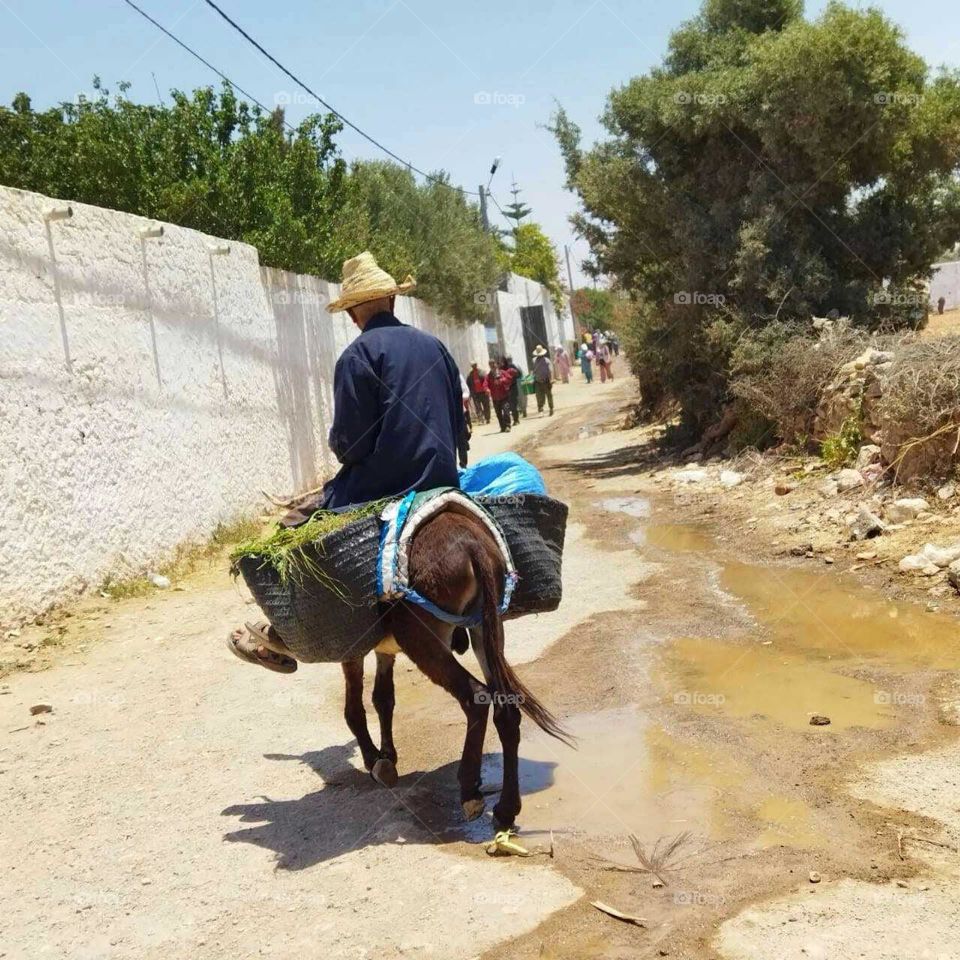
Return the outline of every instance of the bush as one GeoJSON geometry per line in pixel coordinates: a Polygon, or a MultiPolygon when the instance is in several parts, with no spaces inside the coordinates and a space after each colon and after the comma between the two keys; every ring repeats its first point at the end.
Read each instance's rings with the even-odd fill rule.
{"type": "Polygon", "coordinates": [[[840,325],[818,339],[797,325],[776,323],[741,338],[731,357],[731,391],[743,407],[773,423],[776,438],[786,443],[803,445],[813,433],[818,406],[825,389],[837,376],[841,367],[865,348],[869,338],[865,332],[840,325]]]}
{"type": "Polygon", "coordinates": [[[904,477],[919,475],[946,476],[957,462],[960,445],[960,336],[946,336],[934,339],[905,341],[898,348],[894,362],[884,381],[879,410],[883,426],[883,459],[894,465],[897,476],[904,477]]]}
{"type": "Polygon", "coordinates": [[[863,437],[859,417],[849,417],[843,423],[838,433],[826,438],[821,445],[821,456],[825,463],[834,470],[853,464],[863,442],[863,437]]]}

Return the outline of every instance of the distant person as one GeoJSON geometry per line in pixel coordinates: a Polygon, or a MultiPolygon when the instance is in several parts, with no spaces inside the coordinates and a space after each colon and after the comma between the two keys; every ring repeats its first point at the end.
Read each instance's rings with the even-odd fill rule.
{"type": "Polygon", "coordinates": [[[521,390],[521,381],[523,377],[523,373],[520,369],[513,361],[512,356],[506,355],[501,362],[501,366],[504,371],[513,371],[513,376],[511,382],[509,400],[509,408],[512,419],[513,425],[519,425],[520,418],[521,390]]]}
{"type": "Polygon", "coordinates": [[[532,371],[535,389],[538,414],[542,414],[545,402],[548,406],[550,416],[554,415],[554,404],[552,392],[552,370],[547,351],[542,345],[538,345],[533,352],[533,362],[532,371]]]}
{"type": "Polygon", "coordinates": [[[603,340],[600,345],[599,350],[596,356],[596,360],[600,373],[600,379],[601,383],[605,383],[608,379],[613,381],[612,360],[611,352],[607,342],[603,340]]]}
{"type": "Polygon", "coordinates": [[[495,360],[491,360],[487,382],[490,395],[500,428],[500,432],[510,432],[511,428],[510,403],[510,392],[514,377],[513,369],[503,369],[495,360]]]}
{"type": "Polygon", "coordinates": [[[946,301],[944,296],[939,296],[937,303],[937,311],[939,315],[943,315],[945,308],[945,303],[946,301]]]}
{"type": "Polygon", "coordinates": [[[569,381],[569,376],[571,364],[567,352],[563,346],[559,345],[555,347],[554,356],[554,361],[556,369],[556,378],[566,385],[569,381]]]}
{"type": "Polygon", "coordinates": [[[477,361],[471,361],[471,369],[466,378],[476,415],[480,423],[489,424],[491,417],[491,403],[487,377],[480,369],[477,361]]]}
{"type": "Polygon", "coordinates": [[[581,344],[579,352],[579,360],[582,373],[587,383],[592,383],[593,377],[592,365],[594,357],[592,350],[586,341],[581,344]]]}

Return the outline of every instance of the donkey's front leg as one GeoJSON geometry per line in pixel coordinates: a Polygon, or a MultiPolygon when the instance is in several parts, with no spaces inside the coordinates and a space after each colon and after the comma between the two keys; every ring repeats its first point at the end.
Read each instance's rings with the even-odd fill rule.
{"type": "Polygon", "coordinates": [[[489,690],[456,661],[448,646],[449,628],[435,619],[405,604],[400,604],[394,611],[393,632],[398,644],[411,660],[430,680],[444,689],[458,701],[466,717],[467,729],[458,775],[462,808],[467,819],[472,821],[483,813],[485,802],[480,790],[483,745],[491,700],[489,690]]]}
{"type": "Polygon", "coordinates": [[[363,693],[363,657],[342,662],[342,667],[345,680],[345,698],[344,717],[348,727],[356,739],[361,752],[365,768],[371,772],[380,755],[370,736],[362,697],[363,693]]]}
{"type": "Polygon", "coordinates": [[[396,768],[397,754],[393,739],[393,716],[395,704],[394,671],[395,655],[378,652],[376,654],[376,674],[372,700],[379,718],[380,734],[380,755],[371,772],[378,782],[389,787],[394,787],[398,779],[396,768]]]}

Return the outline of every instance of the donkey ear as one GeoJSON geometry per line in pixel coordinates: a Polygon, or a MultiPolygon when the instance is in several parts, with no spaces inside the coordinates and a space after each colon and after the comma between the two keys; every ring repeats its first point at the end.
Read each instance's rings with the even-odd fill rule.
{"type": "Polygon", "coordinates": [[[451,649],[456,653],[461,655],[465,653],[469,646],[469,636],[465,627],[456,627],[453,632],[451,639],[451,649]]]}

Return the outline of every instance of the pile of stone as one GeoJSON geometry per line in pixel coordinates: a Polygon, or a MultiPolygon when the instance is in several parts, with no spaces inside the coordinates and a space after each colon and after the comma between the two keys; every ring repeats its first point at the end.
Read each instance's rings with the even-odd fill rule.
{"type": "Polygon", "coordinates": [[[883,392],[882,378],[894,359],[893,353],[869,347],[855,359],[843,365],[832,383],[825,389],[816,414],[814,433],[815,439],[822,440],[839,433],[845,421],[852,418],[859,421],[864,436],[876,454],[875,462],[879,462],[882,437],[878,405],[883,392]]]}

